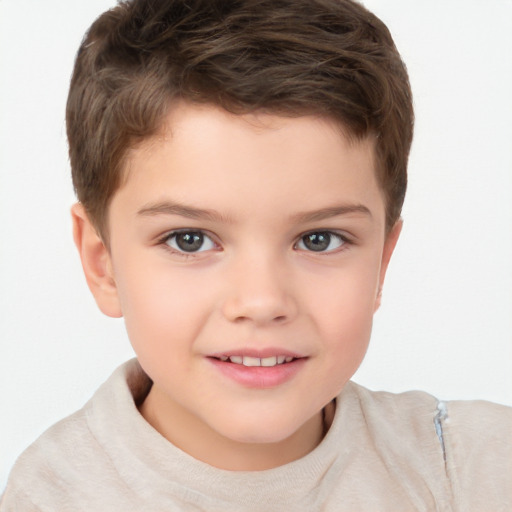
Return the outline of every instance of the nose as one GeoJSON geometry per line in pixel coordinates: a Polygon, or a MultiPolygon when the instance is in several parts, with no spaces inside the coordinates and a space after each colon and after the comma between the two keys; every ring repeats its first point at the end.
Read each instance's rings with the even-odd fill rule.
{"type": "Polygon", "coordinates": [[[297,302],[292,292],[293,284],[285,265],[270,258],[264,259],[251,258],[250,261],[238,264],[236,269],[230,269],[228,280],[228,290],[222,308],[223,315],[230,321],[239,323],[244,322],[252,323],[256,325],[264,325],[282,323],[286,323],[294,319],[297,314],[297,302]]]}

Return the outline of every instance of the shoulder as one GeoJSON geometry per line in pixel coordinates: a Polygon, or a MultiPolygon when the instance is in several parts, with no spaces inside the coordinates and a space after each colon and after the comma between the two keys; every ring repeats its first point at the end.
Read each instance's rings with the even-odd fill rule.
{"type": "Polygon", "coordinates": [[[390,441],[395,439],[399,436],[402,440],[409,439],[415,443],[421,438],[427,438],[431,441],[437,439],[434,426],[438,408],[439,401],[430,394],[420,391],[409,391],[401,393],[394,393],[382,391],[373,391],[349,381],[349,391],[356,399],[360,408],[366,424],[378,437],[388,436],[390,441]]]}
{"type": "Polygon", "coordinates": [[[382,391],[372,391],[354,383],[350,382],[350,391],[358,402],[356,407],[360,409],[364,424],[359,427],[367,432],[366,444],[375,448],[383,459],[393,466],[402,468],[404,475],[408,473],[418,475],[423,479],[430,480],[437,480],[444,474],[443,449],[435,424],[438,411],[438,400],[433,396],[421,391],[409,391],[401,393],[394,393],[382,391]]]}
{"type": "Polygon", "coordinates": [[[447,483],[447,491],[451,496],[454,511],[488,510],[499,511],[511,510],[512,504],[512,408],[484,401],[440,401],[431,395],[420,391],[411,391],[398,394],[372,391],[350,382],[350,391],[359,403],[366,427],[371,433],[372,441],[387,460],[406,459],[407,471],[426,474],[435,470],[436,478],[443,478],[447,483]]]}
{"type": "Polygon", "coordinates": [[[2,510],[17,510],[21,507],[25,510],[39,510],[52,503],[64,503],[58,497],[64,493],[70,479],[86,478],[86,474],[80,475],[79,464],[88,457],[87,452],[91,451],[92,438],[88,429],[84,410],[81,410],[60,421],[45,432],[20,455],[11,472],[2,500],[2,510]]]}
{"type": "Polygon", "coordinates": [[[512,421],[512,408],[507,406],[485,401],[476,400],[474,401],[452,401],[446,402],[446,411],[443,422],[445,430],[458,433],[460,440],[477,438],[482,442],[489,445],[496,444],[499,448],[511,447],[512,421]]]}
{"type": "Polygon", "coordinates": [[[404,422],[410,427],[424,425],[431,431],[434,426],[438,437],[444,436],[457,439],[457,447],[461,443],[473,440],[479,445],[484,444],[489,448],[495,445],[499,449],[505,450],[511,446],[512,422],[512,408],[507,406],[481,400],[469,401],[442,401],[424,391],[409,391],[401,393],[393,393],[381,391],[372,391],[349,381],[350,391],[358,400],[363,413],[368,420],[379,424],[392,423],[394,428],[404,422]]]}
{"type": "Polygon", "coordinates": [[[458,502],[460,510],[510,510],[512,506],[512,408],[484,401],[453,401],[447,403],[441,422],[446,454],[446,464],[456,502],[458,502]]]}
{"type": "Polygon", "coordinates": [[[454,401],[444,402],[444,409],[441,420],[444,434],[453,450],[458,449],[467,444],[471,446],[465,447],[465,452],[468,448],[472,452],[476,450],[482,450],[487,452],[494,451],[504,454],[510,453],[512,446],[512,408],[504,405],[479,400],[477,401],[454,401]]]}
{"type": "Polygon", "coordinates": [[[84,495],[95,497],[108,496],[119,487],[121,495],[126,495],[127,491],[110,456],[108,448],[114,434],[107,423],[106,418],[112,424],[123,423],[125,409],[135,409],[133,398],[126,379],[132,377],[131,363],[118,369],[108,381],[102,385],[92,398],[83,408],[52,426],[20,455],[10,474],[0,507],[0,511],[21,510],[82,510],[81,505],[84,495]],[[115,405],[120,411],[119,415],[115,409],[115,405]]]}

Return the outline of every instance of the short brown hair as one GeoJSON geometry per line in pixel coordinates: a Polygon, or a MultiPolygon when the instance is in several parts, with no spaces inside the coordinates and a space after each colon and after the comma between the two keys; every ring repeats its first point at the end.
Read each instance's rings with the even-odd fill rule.
{"type": "Polygon", "coordinates": [[[124,156],[134,144],[158,132],[172,100],[214,104],[238,114],[259,110],[289,116],[316,114],[337,120],[350,135],[360,138],[373,134],[376,138],[377,177],[386,199],[386,223],[388,230],[400,216],[407,183],[407,163],[413,132],[412,96],[406,70],[386,25],[360,4],[351,0],[127,0],[100,16],[89,29],[78,52],[68,98],[66,119],[73,183],[78,197],[99,233],[107,237],[106,219],[110,200],[121,182],[124,156]]]}

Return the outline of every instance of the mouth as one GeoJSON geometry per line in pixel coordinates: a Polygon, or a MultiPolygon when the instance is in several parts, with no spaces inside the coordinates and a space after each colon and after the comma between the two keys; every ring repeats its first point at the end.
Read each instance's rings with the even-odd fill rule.
{"type": "Polygon", "coordinates": [[[272,351],[268,349],[259,351],[253,350],[248,350],[249,353],[221,353],[213,354],[207,357],[216,369],[229,379],[248,388],[265,389],[274,388],[292,379],[301,371],[309,357],[279,350],[272,351]]]}
{"type": "Polygon", "coordinates": [[[222,355],[224,356],[215,357],[213,358],[222,362],[235,364],[236,365],[242,365],[248,367],[273,367],[293,362],[294,360],[299,359],[292,356],[281,355],[259,358],[250,356],[234,355],[228,356],[222,355]]]}

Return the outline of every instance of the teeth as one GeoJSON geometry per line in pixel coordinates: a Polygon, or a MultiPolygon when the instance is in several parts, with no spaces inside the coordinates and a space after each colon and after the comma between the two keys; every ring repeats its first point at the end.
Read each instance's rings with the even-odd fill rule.
{"type": "Polygon", "coordinates": [[[249,367],[273,367],[280,364],[287,363],[291,362],[294,358],[290,356],[278,355],[280,356],[274,356],[263,358],[259,358],[247,356],[220,356],[219,359],[224,362],[230,361],[231,363],[243,365],[249,367]]]}
{"type": "Polygon", "coordinates": [[[261,366],[267,367],[271,367],[276,365],[277,363],[277,357],[269,357],[267,358],[262,358],[261,361],[261,366]]]}
{"type": "Polygon", "coordinates": [[[246,356],[243,357],[243,363],[241,363],[245,366],[253,367],[256,366],[261,366],[261,361],[259,358],[255,358],[246,356]]]}

